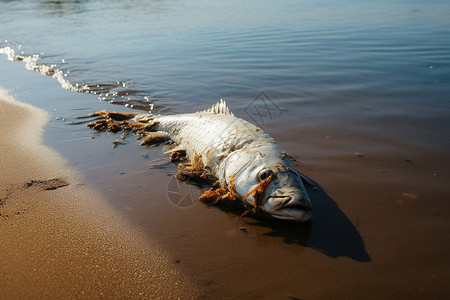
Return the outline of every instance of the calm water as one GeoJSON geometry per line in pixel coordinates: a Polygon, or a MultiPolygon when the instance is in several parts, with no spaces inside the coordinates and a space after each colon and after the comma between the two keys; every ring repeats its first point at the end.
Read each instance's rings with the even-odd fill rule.
{"type": "MultiPolygon", "coordinates": [[[[299,167],[322,186],[333,199],[323,196],[315,199],[312,228],[297,244],[295,238],[255,227],[248,237],[241,239],[236,219],[198,205],[190,210],[176,210],[150,203],[148,193],[167,202],[165,192],[158,192],[158,185],[164,185],[176,167],[166,163],[160,149],[140,150],[132,142],[110,153],[111,137],[103,135],[80,151],[75,151],[72,137],[51,145],[72,161],[96,184],[124,209],[146,230],[162,239],[172,255],[182,257],[186,272],[198,275],[209,296],[224,292],[231,283],[243,296],[255,286],[231,281],[235,262],[242,263],[240,282],[279,269],[281,283],[272,278],[260,279],[268,286],[258,296],[325,297],[341,286],[356,293],[345,296],[363,297],[372,296],[371,289],[382,291],[380,295],[402,295],[419,296],[415,292],[431,289],[438,296],[444,286],[440,280],[446,274],[425,258],[447,253],[441,265],[448,265],[448,223],[438,217],[448,214],[448,193],[450,138],[450,0],[421,1],[409,0],[385,1],[119,1],[31,1],[0,1],[0,50],[13,56],[61,71],[58,79],[66,88],[97,93],[92,96],[49,91],[34,104],[51,110],[58,105],[59,116],[77,117],[99,107],[112,110],[125,110],[109,103],[124,105],[130,109],[149,110],[153,104],[155,113],[184,113],[206,108],[220,98],[225,99],[235,114],[262,126],[289,152],[300,158],[299,167]],[[303,278],[309,292],[278,288],[296,283],[291,275],[300,276],[299,269],[310,269],[310,279],[303,278]],[[211,255],[197,245],[208,245],[222,254],[215,262],[198,257],[211,255]],[[401,274],[425,274],[426,278],[408,278],[410,285],[394,281],[401,274]],[[427,251],[418,248],[409,237],[412,231],[428,246],[427,251]],[[350,270],[363,282],[357,284],[348,279],[338,281],[350,270]],[[261,106],[265,98],[272,107],[261,115],[253,109],[261,106]],[[168,212],[180,220],[177,226],[165,224],[168,212]],[[186,241],[177,235],[180,228],[188,231],[186,241]],[[216,246],[231,238],[227,251],[216,246]],[[116,174],[98,183],[107,171],[116,174]],[[128,181],[117,174],[122,172],[130,175],[128,181]],[[266,269],[255,262],[266,259],[266,269]],[[50,103],[51,94],[63,95],[50,103]],[[281,262],[272,257],[287,257],[281,262]],[[197,223],[183,224],[194,218],[197,223]],[[330,284],[323,287],[322,277],[330,284]],[[317,252],[303,251],[305,246],[317,252]],[[341,257],[352,260],[328,260],[341,257]],[[417,223],[420,230],[409,225],[417,223]]],[[[14,90],[14,82],[8,81],[10,68],[0,63],[0,84],[14,90]]],[[[53,122],[53,133],[59,130],[67,135],[85,130],[53,122]]],[[[31,98],[39,83],[35,80],[26,93],[31,98]]],[[[93,135],[87,130],[80,135],[93,135]]]]}
{"type": "Polygon", "coordinates": [[[191,106],[206,105],[221,97],[240,105],[242,101],[250,101],[262,90],[272,98],[280,98],[279,102],[290,101],[318,101],[340,97],[343,102],[363,101],[378,107],[392,106],[388,111],[402,106],[402,112],[416,115],[425,109],[432,115],[446,107],[449,86],[450,24],[448,16],[450,5],[448,1],[341,1],[337,4],[333,1],[282,1],[278,3],[271,1],[141,1],[0,1],[0,8],[0,47],[9,46],[26,55],[39,54],[41,64],[54,65],[64,71],[70,83],[91,84],[115,84],[119,82],[137,93],[127,97],[103,95],[106,99],[122,103],[148,105],[147,100],[162,106],[160,110],[191,111],[191,106]]]}

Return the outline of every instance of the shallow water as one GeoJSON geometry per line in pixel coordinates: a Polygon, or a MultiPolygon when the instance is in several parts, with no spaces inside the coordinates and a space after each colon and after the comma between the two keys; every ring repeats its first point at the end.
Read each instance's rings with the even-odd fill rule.
{"type": "Polygon", "coordinates": [[[25,70],[23,62],[0,61],[0,85],[13,90],[23,100],[51,111],[56,119],[50,122],[46,137],[48,143],[75,164],[85,175],[89,183],[97,187],[134,222],[163,243],[179,266],[202,286],[205,297],[270,297],[325,298],[331,295],[339,297],[426,297],[448,295],[449,236],[448,205],[450,129],[450,4],[446,1],[358,1],[317,1],[312,4],[307,1],[250,1],[243,3],[236,1],[96,1],[0,1],[0,49],[10,54],[10,58],[32,60],[49,74],[59,78],[60,82],[25,70]],[[259,125],[274,137],[284,149],[298,158],[297,167],[320,186],[319,191],[311,191],[314,209],[311,227],[256,222],[204,206],[194,200],[180,203],[176,197],[199,192],[172,179],[176,169],[162,153],[162,148],[139,148],[132,136],[126,138],[127,144],[113,149],[111,142],[120,136],[90,132],[83,124],[67,125],[94,110],[149,110],[153,104],[154,113],[184,113],[206,108],[223,97],[236,115],[259,125]],[[60,83],[75,90],[96,92],[95,96],[77,93],[59,88],[60,83]],[[50,67],[61,72],[47,72],[50,67]]]}

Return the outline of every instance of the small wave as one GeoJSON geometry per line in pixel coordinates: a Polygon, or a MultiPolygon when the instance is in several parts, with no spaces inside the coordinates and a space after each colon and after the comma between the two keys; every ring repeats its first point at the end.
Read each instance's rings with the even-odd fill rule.
{"type": "Polygon", "coordinates": [[[0,53],[6,54],[8,60],[13,61],[21,61],[25,63],[25,68],[29,70],[35,71],[41,73],[42,75],[49,76],[56,79],[60,83],[62,87],[66,89],[71,90],[78,92],[82,92],[83,89],[85,89],[85,86],[80,86],[78,83],[74,84],[70,83],[65,77],[68,75],[61,70],[56,68],[56,65],[52,65],[38,64],[40,57],[37,53],[30,56],[16,54],[16,52],[13,48],[9,46],[4,47],[0,48],[0,53]]]}
{"type": "Polygon", "coordinates": [[[151,111],[153,109],[153,105],[147,96],[139,95],[139,91],[129,89],[126,83],[121,81],[113,83],[103,84],[87,84],[73,83],[69,81],[68,76],[69,71],[65,72],[58,68],[56,64],[43,64],[38,62],[42,57],[38,54],[27,55],[21,54],[17,54],[21,46],[19,45],[15,48],[9,45],[5,46],[0,45],[0,54],[6,54],[8,61],[20,61],[25,63],[25,67],[26,69],[38,72],[43,75],[51,77],[57,80],[64,89],[82,93],[89,93],[98,95],[99,100],[121,105],[141,110],[151,111]]]}

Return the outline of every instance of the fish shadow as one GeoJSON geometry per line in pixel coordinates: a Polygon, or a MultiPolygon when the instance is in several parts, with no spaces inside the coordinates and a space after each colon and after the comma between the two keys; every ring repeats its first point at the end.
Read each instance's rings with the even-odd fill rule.
{"type": "Polygon", "coordinates": [[[342,256],[348,257],[361,262],[369,262],[371,259],[365,247],[363,239],[355,226],[348,218],[333,199],[318,185],[310,179],[313,183],[315,187],[307,187],[313,206],[313,215],[311,223],[311,232],[309,237],[306,241],[305,245],[323,253],[328,256],[335,258],[342,256]]]}
{"type": "Polygon", "coordinates": [[[360,262],[369,262],[371,258],[365,248],[364,242],[356,227],[348,218],[332,198],[328,196],[324,190],[312,180],[308,178],[312,184],[307,186],[308,193],[312,202],[313,212],[311,221],[304,223],[290,223],[281,221],[267,220],[257,220],[247,221],[248,226],[265,228],[270,230],[260,234],[264,236],[278,238],[282,238],[285,243],[290,244],[299,244],[305,247],[311,248],[333,258],[344,257],[348,257],[360,262]]]}

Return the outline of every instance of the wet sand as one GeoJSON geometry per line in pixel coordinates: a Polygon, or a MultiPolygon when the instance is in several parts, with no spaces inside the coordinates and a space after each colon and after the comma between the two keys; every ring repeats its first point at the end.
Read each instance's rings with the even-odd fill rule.
{"type": "Polygon", "coordinates": [[[86,184],[80,174],[63,158],[55,151],[42,144],[42,130],[49,117],[44,111],[16,101],[4,91],[0,90],[1,139],[0,150],[0,280],[1,284],[0,299],[49,298],[194,298],[196,294],[195,286],[179,271],[174,260],[153,240],[136,229],[110,206],[103,196],[86,184]]]}

